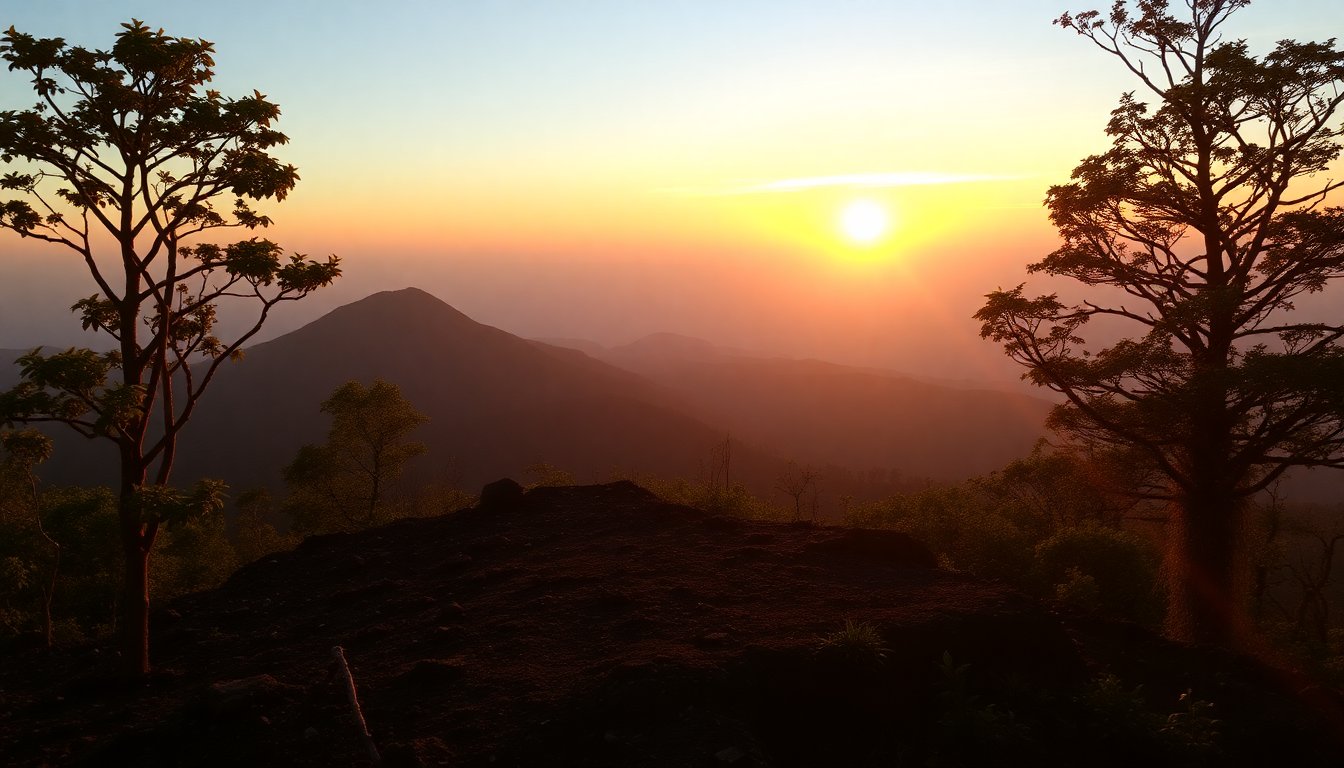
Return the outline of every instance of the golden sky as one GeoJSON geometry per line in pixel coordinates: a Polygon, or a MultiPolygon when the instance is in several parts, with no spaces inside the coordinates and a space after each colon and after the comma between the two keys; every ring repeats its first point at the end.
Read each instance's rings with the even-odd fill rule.
{"type": "MultiPolygon", "coordinates": [[[[0,25],[104,49],[129,17],[216,43],[216,87],[228,95],[259,89],[283,108],[284,159],[298,166],[303,180],[289,201],[266,208],[278,223],[269,236],[297,252],[341,255],[347,275],[327,293],[286,309],[270,329],[278,333],[373,291],[416,284],[484,322],[527,336],[582,337],[617,344],[652,331],[675,331],[766,352],[824,357],[948,376],[1012,377],[995,346],[979,340],[971,317],[985,292],[1026,279],[1023,267],[1054,247],[1041,201],[1083,156],[1106,149],[1103,127],[1121,92],[1136,87],[1114,60],[1050,22],[1062,12],[1087,9],[1050,0],[940,4],[886,0],[702,0],[674,3],[622,0],[465,2],[242,0],[227,4],[116,0],[0,0],[0,25]],[[844,211],[862,199],[870,217],[845,232],[844,211]]],[[[0,347],[69,342],[77,324],[64,308],[93,289],[66,255],[0,236],[0,347]]],[[[1261,0],[1234,16],[1232,31],[1261,51],[1279,38],[1315,39],[1344,28],[1344,5],[1334,0],[1261,0]]],[[[26,107],[29,98],[19,77],[2,73],[0,108],[26,107]]]]}

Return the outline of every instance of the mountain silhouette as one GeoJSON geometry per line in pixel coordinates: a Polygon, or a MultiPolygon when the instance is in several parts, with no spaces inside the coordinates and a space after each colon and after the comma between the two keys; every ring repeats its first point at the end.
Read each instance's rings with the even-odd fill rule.
{"type": "MultiPolygon", "coordinates": [[[[660,333],[612,350],[590,345],[588,353],[523,339],[476,321],[422,290],[409,288],[375,294],[344,306],[295,331],[248,349],[242,361],[225,363],[182,436],[174,477],[181,484],[203,476],[225,479],[235,489],[280,486],[280,472],[303,444],[322,442],[330,421],[319,404],[345,381],[381,378],[398,385],[408,400],[431,419],[414,437],[428,444],[429,454],[413,463],[413,480],[448,480],[470,489],[503,475],[526,477],[525,467],[544,462],[573,473],[579,481],[604,481],[619,473],[706,479],[715,446],[732,434],[732,479],[765,496],[770,496],[788,458],[826,469],[823,492],[830,497],[876,498],[896,490],[890,480],[957,479],[992,470],[1030,451],[1048,406],[1044,401],[1000,392],[959,390],[878,372],[813,361],[756,358],[691,337],[660,333]]],[[[58,449],[42,473],[49,483],[111,483],[116,457],[109,443],[79,439],[57,427],[58,449]]],[[[17,372],[5,366],[11,384],[17,372]]]]}
{"type": "MultiPolygon", "coordinates": [[[[430,447],[427,461],[444,469],[450,462],[452,477],[470,488],[502,475],[521,475],[526,466],[544,461],[588,479],[607,479],[618,469],[690,476],[723,433],[682,413],[671,395],[643,379],[574,351],[531,342],[477,322],[424,291],[412,288],[375,294],[335,310],[305,327],[249,350],[241,364],[227,366],[208,393],[179,457],[179,477],[220,476],[242,485],[273,485],[300,445],[323,440],[329,419],[318,406],[338,385],[352,379],[367,382],[379,377],[398,385],[407,399],[431,419],[416,436],[430,447]]],[[[758,469],[774,462],[743,447],[741,461],[758,469]]]]}
{"type": "Polygon", "coordinates": [[[954,387],[876,369],[860,368],[813,360],[756,357],[741,351],[718,347],[706,340],[661,332],[603,352],[601,359],[648,378],[675,393],[697,418],[723,427],[746,442],[765,446],[800,462],[862,470],[893,470],[909,479],[958,480],[992,471],[1029,453],[1035,441],[1045,436],[1044,419],[1053,404],[1040,398],[997,390],[954,387]]]}

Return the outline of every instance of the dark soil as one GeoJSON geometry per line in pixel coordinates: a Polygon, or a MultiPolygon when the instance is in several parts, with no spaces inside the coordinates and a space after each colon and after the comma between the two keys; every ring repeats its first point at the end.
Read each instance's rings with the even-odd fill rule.
{"type": "Polygon", "coordinates": [[[134,687],[112,681],[109,653],[92,648],[11,656],[0,671],[0,764],[361,766],[370,762],[333,660],[333,646],[343,647],[374,742],[386,765],[477,766],[1341,765],[1339,692],[1308,688],[1243,658],[1166,643],[1141,628],[1068,613],[1001,586],[937,569],[925,548],[896,533],[740,521],[660,502],[631,483],[604,486],[537,489],[523,496],[497,487],[482,506],[438,518],[408,520],[363,533],[310,538],[298,550],[246,566],[220,589],[184,598],[156,615],[153,654],[160,672],[134,687]],[[880,642],[864,641],[860,622],[878,629],[880,642]]]}

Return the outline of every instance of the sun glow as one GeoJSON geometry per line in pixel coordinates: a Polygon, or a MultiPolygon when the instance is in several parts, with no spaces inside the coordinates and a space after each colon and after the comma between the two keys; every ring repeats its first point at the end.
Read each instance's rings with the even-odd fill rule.
{"type": "Polygon", "coordinates": [[[890,227],[890,217],[888,212],[881,204],[869,199],[858,199],[847,204],[840,210],[839,221],[840,231],[852,242],[862,245],[871,245],[883,239],[890,227]]]}

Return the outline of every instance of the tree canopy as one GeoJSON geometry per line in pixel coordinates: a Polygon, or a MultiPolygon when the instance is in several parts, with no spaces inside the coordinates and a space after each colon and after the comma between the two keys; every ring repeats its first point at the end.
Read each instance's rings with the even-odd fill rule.
{"type": "Polygon", "coordinates": [[[1138,80],[1139,90],[1124,94],[1105,127],[1112,146],[1078,164],[1070,182],[1050,187],[1045,203],[1064,243],[1027,270],[1078,282],[1089,297],[1068,303],[1056,294],[1030,297],[1023,286],[991,292],[978,314],[983,336],[1002,343],[1007,354],[1028,369],[1024,377],[1067,398],[1051,417],[1052,427],[1077,440],[1136,449],[1165,479],[1147,494],[1172,505],[1170,628],[1181,638],[1227,642],[1239,614],[1234,568],[1245,500],[1271,485],[1291,467],[1344,467],[1344,325],[1339,317],[1310,316],[1294,310],[1300,297],[1325,290],[1344,274],[1344,209],[1329,206],[1342,182],[1325,174],[1341,153],[1339,108],[1344,99],[1344,54],[1330,42],[1284,41],[1257,57],[1245,41],[1224,36],[1225,23],[1246,0],[1117,1],[1109,13],[1066,14],[1056,21],[1115,57],[1138,80]],[[1129,328],[1134,334],[1104,346],[1087,341],[1088,323],[1100,317],[1129,328]]]}
{"type": "Polygon", "coordinates": [[[284,478],[292,493],[287,504],[297,530],[321,533],[362,529],[395,517],[390,500],[396,482],[409,460],[426,452],[425,444],[408,440],[410,433],[429,419],[413,407],[395,384],[379,379],[367,386],[353,380],[338,387],[321,405],[321,410],[333,418],[325,444],[303,446],[293,462],[284,469],[284,478]]]}
{"type": "Polygon", "coordinates": [[[220,490],[204,486],[191,494],[168,490],[178,438],[222,364],[237,357],[279,303],[297,300],[332,282],[340,273],[338,260],[287,256],[277,243],[254,236],[224,244],[202,239],[217,230],[266,228],[272,220],[252,207],[256,200],[283,200],[299,181],[297,170],[271,153],[288,139],[274,127],[281,110],[258,91],[235,99],[207,87],[213,76],[213,45],[205,40],[169,36],[136,20],[123,25],[111,50],[94,50],[9,29],[0,40],[0,53],[12,72],[26,73],[37,102],[29,108],[0,112],[0,159],[11,169],[0,178],[0,188],[18,196],[0,201],[0,228],[63,248],[83,261],[95,290],[72,305],[84,328],[108,334],[117,346],[107,353],[78,348],[50,353],[37,349],[20,359],[22,383],[0,396],[0,421],[59,422],[86,436],[114,442],[120,467],[119,512],[126,562],[127,660],[134,668],[147,672],[147,559],[160,525],[220,490]],[[256,312],[243,332],[227,341],[216,334],[218,311],[249,306],[256,312]]]}

